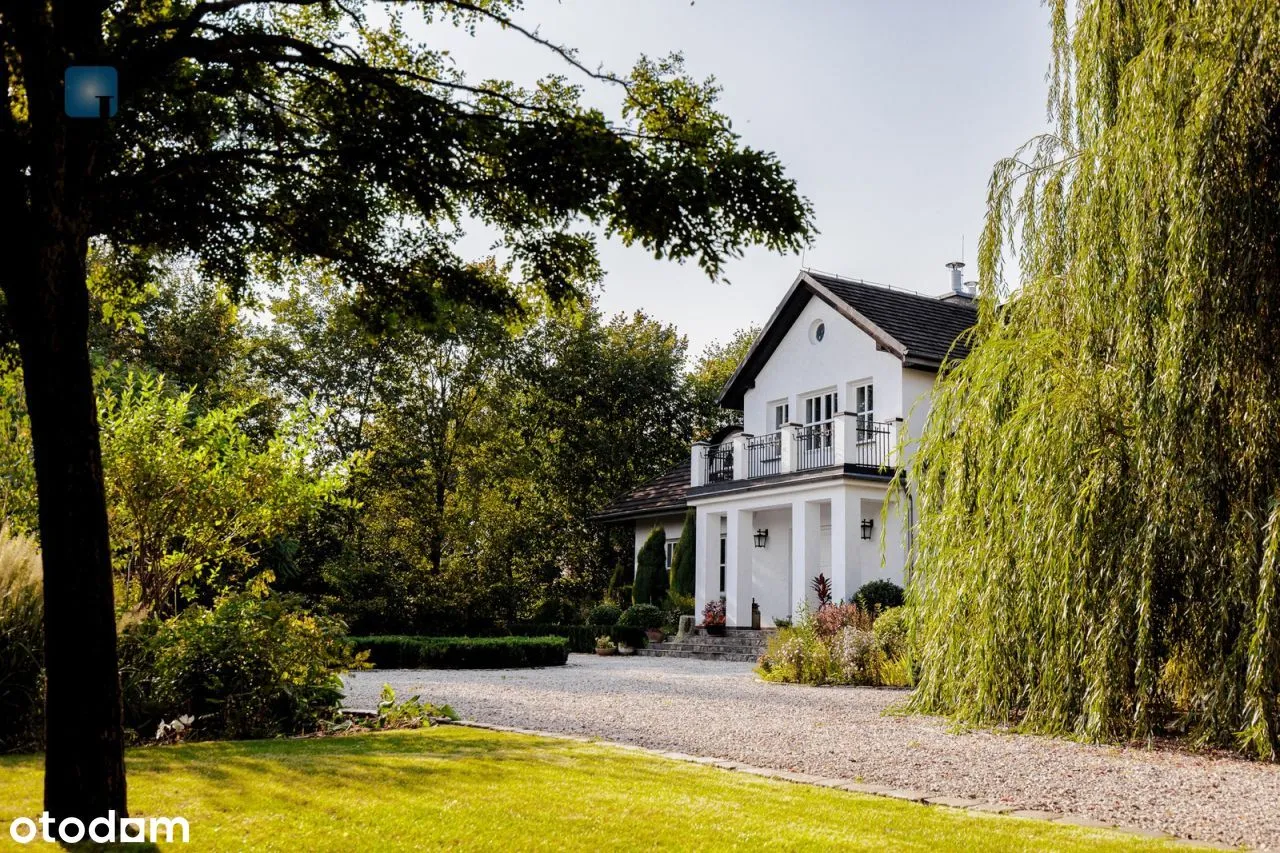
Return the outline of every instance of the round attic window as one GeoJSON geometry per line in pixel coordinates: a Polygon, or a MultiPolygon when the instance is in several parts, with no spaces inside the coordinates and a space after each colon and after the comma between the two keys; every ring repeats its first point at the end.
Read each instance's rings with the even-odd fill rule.
{"type": "Polygon", "coordinates": [[[810,337],[811,343],[815,344],[819,343],[824,339],[825,333],[825,323],[821,320],[817,320],[811,325],[810,332],[810,337]]]}

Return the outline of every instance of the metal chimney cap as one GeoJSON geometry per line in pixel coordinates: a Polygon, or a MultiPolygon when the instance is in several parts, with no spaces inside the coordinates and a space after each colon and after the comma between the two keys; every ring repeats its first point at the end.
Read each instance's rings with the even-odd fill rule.
{"type": "Polygon", "coordinates": [[[961,270],[965,267],[965,263],[962,261],[954,261],[946,263],[946,267],[949,269],[954,270],[961,270]]]}

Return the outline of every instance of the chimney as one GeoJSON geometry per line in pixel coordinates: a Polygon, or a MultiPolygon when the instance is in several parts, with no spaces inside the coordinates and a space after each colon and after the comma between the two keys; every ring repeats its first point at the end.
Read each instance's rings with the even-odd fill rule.
{"type": "Polygon", "coordinates": [[[950,272],[950,292],[939,298],[943,301],[961,301],[967,303],[976,298],[978,288],[976,281],[964,282],[963,277],[963,269],[965,265],[963,261],[954,261],[946,264],[950,272]]]}

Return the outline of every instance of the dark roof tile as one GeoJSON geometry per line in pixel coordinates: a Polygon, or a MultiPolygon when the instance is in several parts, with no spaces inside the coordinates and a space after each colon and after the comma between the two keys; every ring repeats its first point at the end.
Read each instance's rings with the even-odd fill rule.
{"type": "Polygon", "coordinates": [[[968,345],[962,334],[976,323],[977,308],[969,301],[946,300],[811,272],[810,276],[903,345],[910,359],[939,363],[946,358],[963,359],[968,353],[968,345]]]}
{"type": "Polygon", "coordinates": [[[640,518],[665,512],[676,513],[685,511],[691,478],[691,462],[687,459],[662,475],[615,499],[593,517],[599,521],[621,521],[633,518],[640,518]]]}

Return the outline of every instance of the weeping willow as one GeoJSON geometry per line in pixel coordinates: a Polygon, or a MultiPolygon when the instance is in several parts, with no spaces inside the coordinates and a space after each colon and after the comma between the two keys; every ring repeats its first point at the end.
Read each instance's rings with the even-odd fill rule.
{"type": "Polygon", "coordinates": [[[920,517],[910,598],[920,677],[913,701],[918,710],[1094,740],[1141,739],[1163,731],[1180,732],[1197,744],[1227,746],[1274,761],[1280,740],[1280,5],[1263,1],[1102,0],[1078,5],[1053,0],[1050,111],[1056,131],[1028,144],[994,169],[979,264],[985,291],[970,355],[940,382],[913,469],[920,517]],[[1018,253],[1021,286],[1003,300],[992,297],[1010,248],[1018,253]]]}

